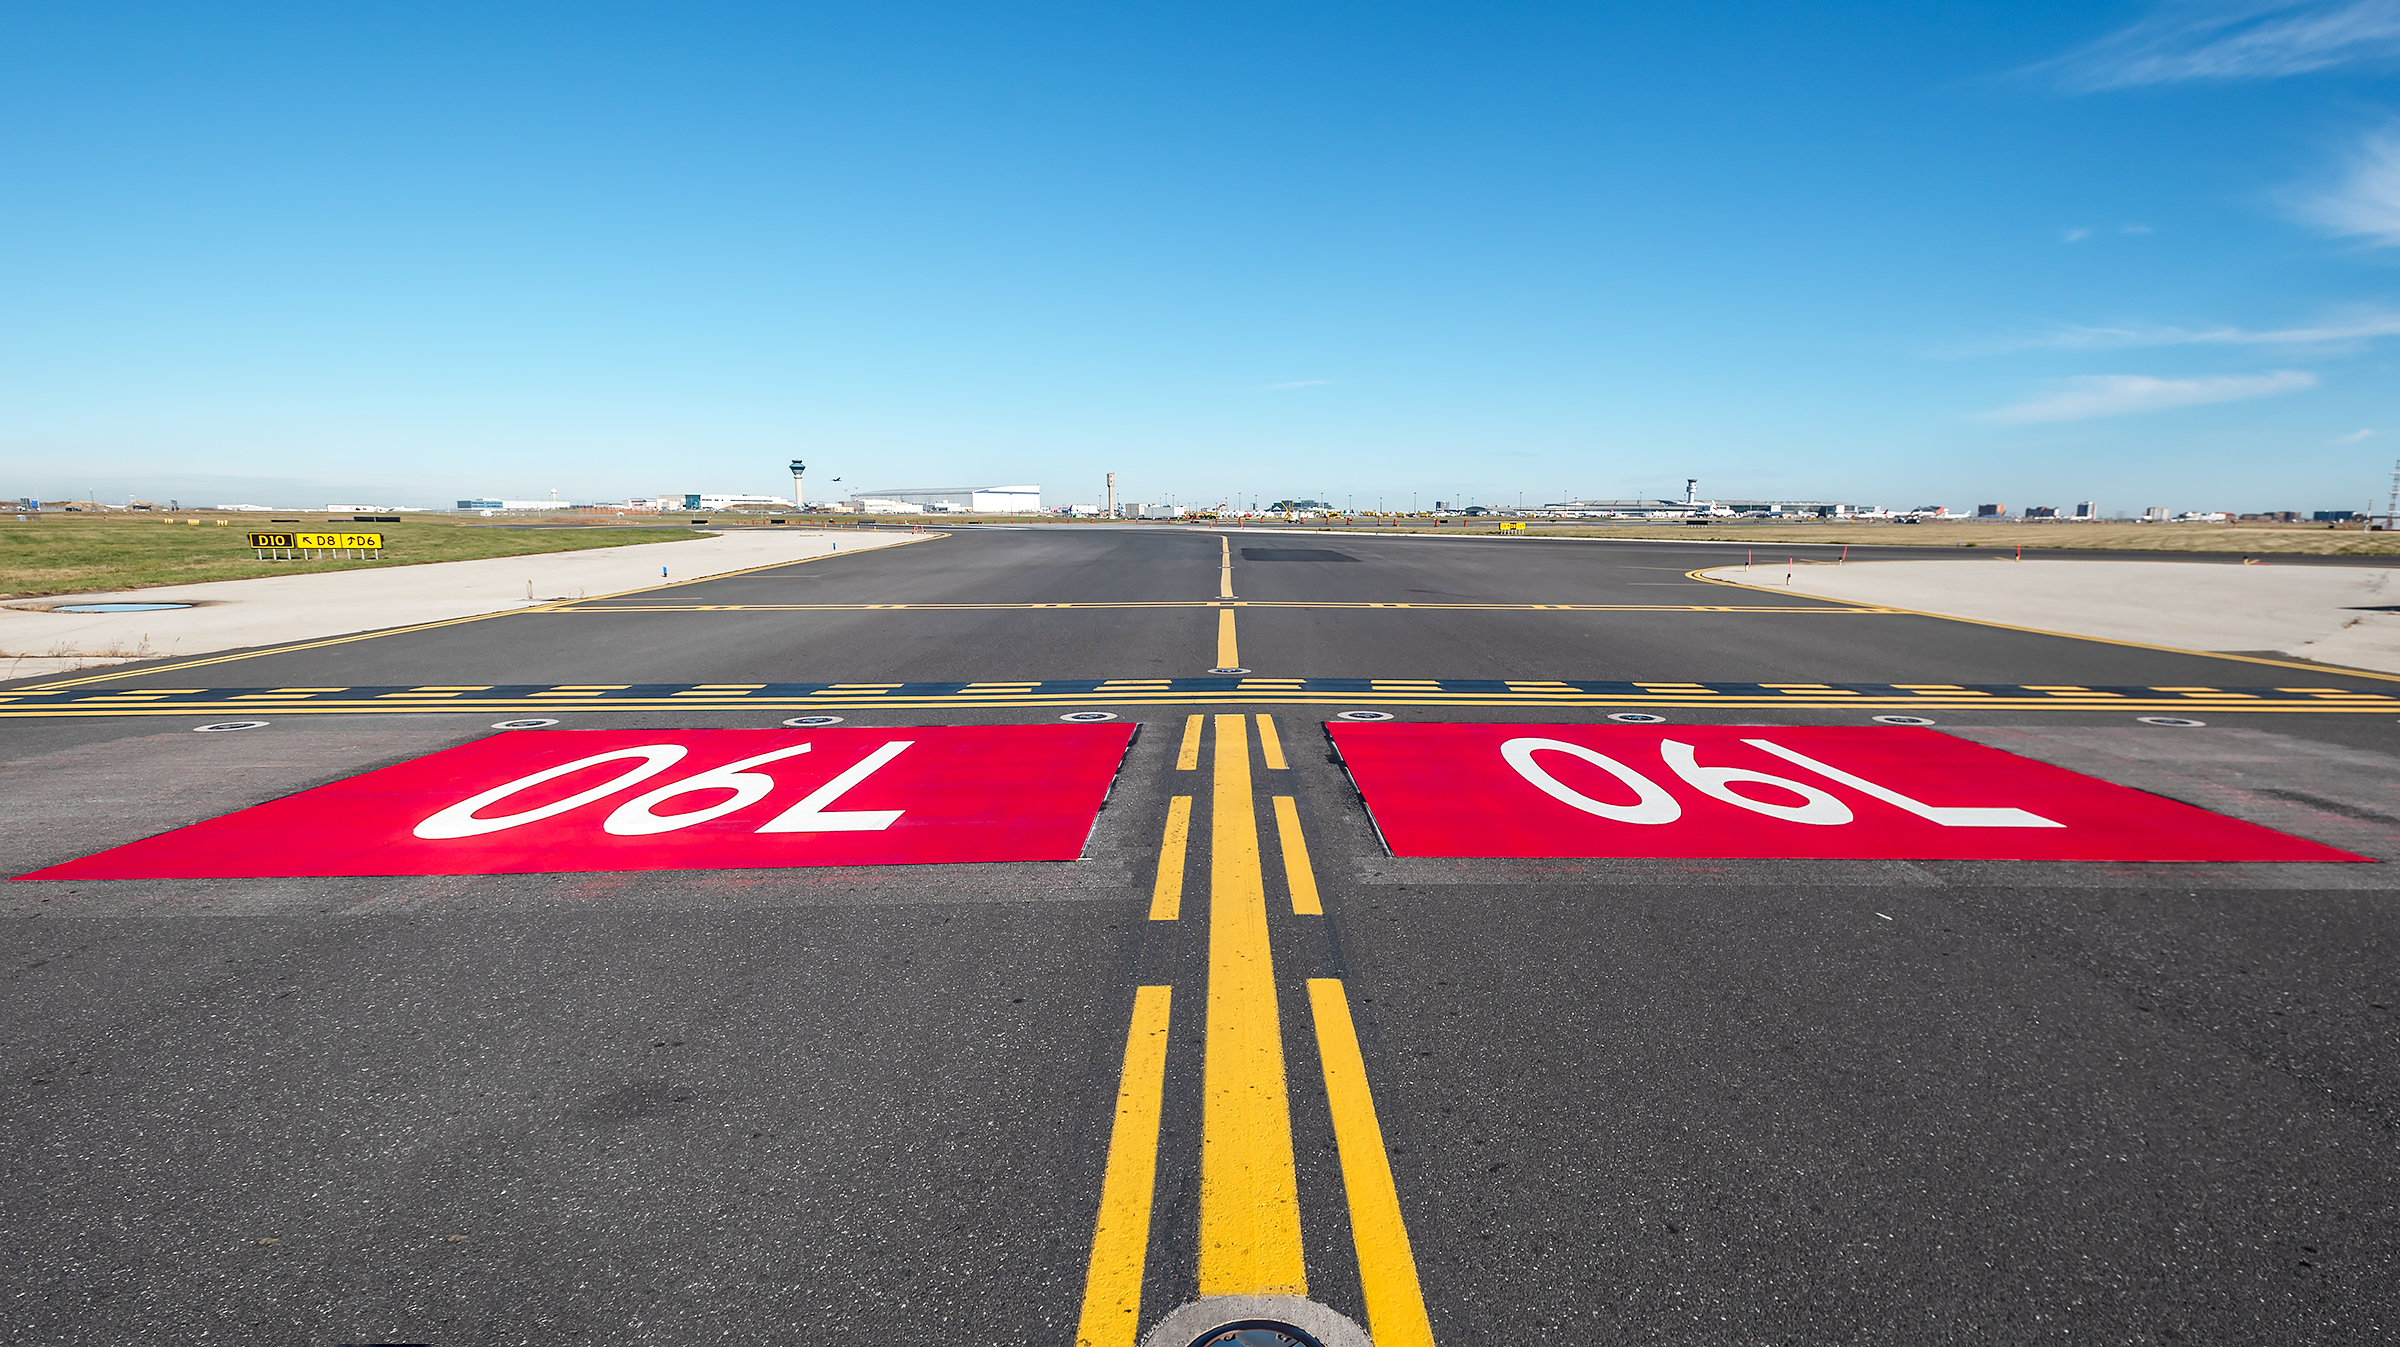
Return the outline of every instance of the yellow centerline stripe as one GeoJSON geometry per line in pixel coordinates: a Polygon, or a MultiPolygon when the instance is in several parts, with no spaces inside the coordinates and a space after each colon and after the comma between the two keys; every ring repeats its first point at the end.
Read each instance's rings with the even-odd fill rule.
{"type": "Polygon", "coordinates": [[[1198,765],[1205,720],[1203,714],[1195,713],[1187,716],[1185,729],[1175,763],[1176,770],[1195,770],[1198,765]]]}
{"type": "Polygon", "coordinates": [[[1171,1007],[1171,986],[1153,985],[1138,987],[1131,1016],[1114,1119],[1076,1339],[1077,1347],[1134,1347],[1140,1327],[1140,1297],[1151,1221],[1171,1007]]]}
{"type": "Polygon", "coordinates": [[[1232,609],[1222,609],[1219,616],[1215,667],[1227,669],[1240,667],[1236,629],[1236,616],[1232,609]]]}
{"type": "Polygon", "coordinates": [[[1221,554],[1220,577],[1220,598],[1229,599],[1235,597],[1232,585],[1229,540],[1220,536],[1221,554]]]}
{"type": "Polygon", "coordinates": [[[1323,915],[1323,910],[1296,807],[1295,797],[1275,796],[1272,801],[1278,832],[1279,845],[1293,912],[1297,915],[1323,915]]]}
{"type": "Polygon", "coordinates": [[[1309,979],[1308,989],[1359,1267],[1369,1333],[1377,1347],[1433,1347],[1434,1340],[1353,1021],[1339,979],[1309,979]]]}
{"type": "Polygon", "coordinates": [[[1289,1109],[1247,742],[1247,716],[1216,716],[1211,838],[1211,893],[1200,1188],[1198,1290],[1201,1296],[1307,1293],[1289,1109]]]}
{"type": "Polygon", "coordinates": [[[1184,886],[1190,822],[1193,803],[1192,796],[1174,796],[1170,801],[1158,860],[1149,919],[1155,921],[1178,919],[1184,886]]]}

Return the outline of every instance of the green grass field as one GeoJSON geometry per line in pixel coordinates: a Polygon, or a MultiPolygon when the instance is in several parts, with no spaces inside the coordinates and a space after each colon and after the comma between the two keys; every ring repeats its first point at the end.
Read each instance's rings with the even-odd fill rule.
{"type": "Polygon", "coordinates": [[[0,513],[0,598],[24,598],[310,572],[387,568],[420,563],[537,554],[708,537],[690,529],[599,522],[563,528],[497,529],[481,521],[438,519],[388,523],[327,522],[325,514],[288,511],[274,516],[223,512],[173,514],[44,515],[22,522],[0,513]],[[382,532],[388,544],[382,560],[258,561],[245,540],[251,530],[382,532]],[[269,518],[297,519],[299,524],[273,524],[269,518]]]}

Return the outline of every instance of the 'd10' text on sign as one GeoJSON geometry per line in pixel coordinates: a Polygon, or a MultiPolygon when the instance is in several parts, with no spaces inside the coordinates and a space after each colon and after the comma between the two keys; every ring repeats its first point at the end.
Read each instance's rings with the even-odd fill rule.
{"type": "Polygon", "coordinates": [[[379,550],[384,547],[384,535],[377,533],[273,533],[253,532],[248,534],[249,545],[255,548],[280,549],[354,549],[379,550]]]}

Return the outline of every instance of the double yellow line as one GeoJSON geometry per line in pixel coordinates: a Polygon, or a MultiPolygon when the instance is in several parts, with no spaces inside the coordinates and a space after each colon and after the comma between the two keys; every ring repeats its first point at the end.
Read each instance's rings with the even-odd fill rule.
{"type": "MultiPolygon", "coordinates": [[[[1215,729],[1209,821],[1208,982],[1205,1001],[1197,1284],[1200,1297],[1308,1294],[1282,1031],[1249,741],[1249,715],[1189,716],[1175,761],[1178,770],[1197,770],[1208,722],[1215,729]]],[[[1433,1339],[1355,1027],[1340,980],[1317,977],[1307,987],[1371,1334],[1380,1347],[1432,1347],[1433,1339]]],[[[1133,1347],[1141,1326],[1141,1286],[1149,1245],[1173,988],[1147,985],[1136,991],[1077,1338],[1078,1347],[1133,1347]]],[[[1178,794],[1170,802],[1149,915],[1154,920],[1180,920],[1194,796],[1178,794]]],[[[1323,914],[1294,796],[1271,797],[1288,897],[1297,915],[1323,914]]],[[[1260,754],[1269,771],[1289,770],[1272,720],[1258,715],[1260,754]]]]}

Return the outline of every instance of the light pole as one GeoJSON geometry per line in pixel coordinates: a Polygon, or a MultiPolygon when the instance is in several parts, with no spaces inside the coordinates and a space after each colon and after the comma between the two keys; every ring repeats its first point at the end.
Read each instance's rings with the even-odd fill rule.
{"type": "Polygon", "coordinates": [[[803,487],[804,483],[805,463],[801,460],[795,459],[789,461],[789,470],[793,480],[794,488],[793,506],[797,509],[804,507],[805,503],[803,487]]]}

